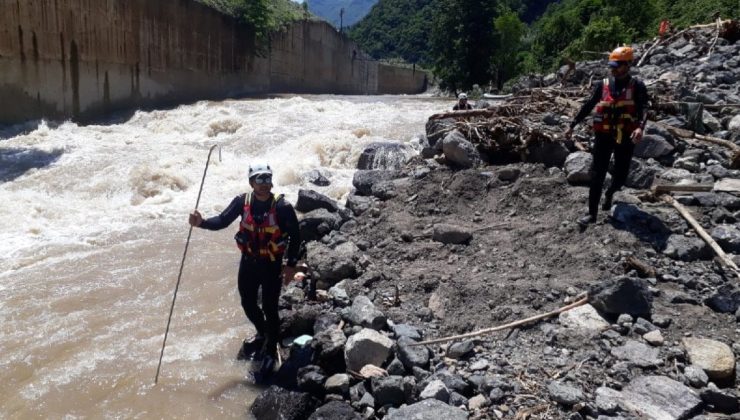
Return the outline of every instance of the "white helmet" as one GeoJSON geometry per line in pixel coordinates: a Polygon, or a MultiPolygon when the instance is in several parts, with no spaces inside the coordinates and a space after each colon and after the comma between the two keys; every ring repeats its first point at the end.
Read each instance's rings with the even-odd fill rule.
{"type": "Polygon", "coordinates": [[[248,176],[249,180],[258,175],[263,174],[267,174],[272,175],[273,173],[271,168],[268,163],[259,162],[261,163],[256,163],[249,166],[248,176]]]}
{"type": "Polygon", "coordinates": [[[468,99],[467,94],[465,93],[461,93],[458,95],[458,99],[468,99]]]}

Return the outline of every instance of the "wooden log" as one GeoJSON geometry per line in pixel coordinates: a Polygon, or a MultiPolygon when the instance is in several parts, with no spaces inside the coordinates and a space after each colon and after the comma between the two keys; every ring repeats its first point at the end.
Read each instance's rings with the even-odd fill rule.
{"type": "Polygon", "coordinates": [[[713,190],[714,185],[695,184],[680,185],[672,184],[666,185],[656,185],[652,187],[653,194],[659,195],[671,192],[708,192],[713,190]]]}
{"type": "Polygon", "coordinates": [[[665,129],[676,136],[689,139],[695,139],[706,142],[719,145],[727,148],[731,150],[730,159],[730,167],[734,169],[740,167],[740,147],[730,141],[710,136],[701,135],[691,130],[683,129],[659,122],[655,122],[655,124],[665,129]]]}
{"type": "Polygon", "coordinates": [[[537,315],[496,327],[488,328],[465,334],[451,336],[414,343],[410,346],[417,346],[440,343],[474,337],[502,330],[512,328],[550,317],[586,304],[588,301],[588,295],[573,303],[553,311],[543,314],[537,315]]]}
{"type": "Polygon", "coordinates": [[[663,200],[667,203],[672,205],[687,221],[702,239],[710,246],[717,256],[721,263],[727,267],[740,279],[740,269],[734,262],[711,237],[696,220],[683,205],[679,203],[669,195],[664,195],[663,200]]]}
{"type": "Polygon", "coordinates": [[[489,108],[487,109],[481,109],[467,110],[453,111],[435,114],[429,117],[429,119],[462,118],[481,116],[489,117],[495,114],[495,108],[489,108]]]}
{"type": "Polygon", "coordinates": [[[625,262],[625,268],[630,269],[634,269],[638,271],[642,276],[647,277],[656,278],[656,272],[654,268],[643,262],[633,256],[628,256],[625,262]]]}

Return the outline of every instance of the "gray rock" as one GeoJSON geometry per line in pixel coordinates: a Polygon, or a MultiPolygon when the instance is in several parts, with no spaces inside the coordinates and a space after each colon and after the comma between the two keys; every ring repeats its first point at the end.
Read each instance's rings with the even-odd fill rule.
{"type": "Polygon", "coordinates": [[[718,411],[727,414],[734,414],[740,412],[740,400],[736,391],[729,389],[722,390],[717,388],[713,383],[710,383],[708,387],[702,390],[700,395],[705,404],[711,405],[714,409],[711,411],[718,411]]]}
{"type": "Polygon", "coordinates": [[[322,173],[321,171],[317,170],[311,170],[305,174],[305,177],[308,182],[314,185],[321,186],[327,186],[331,184],[331,183],[327,176],[322,173]]]}
{"type": "Polygon", "coordinates": [[[560,323],[563,327],[597,333],[609,328],[610,324],[602,318],[591,304],[587,304],[562,313],[558,317],[560,323]]]}
{"type": "Polygon", "coordinates": [[[350,380],[349,375],[343,373],[339,373],[331,376],[327,379],[324,386],[328,394],[330,393],[342,395],[348,395],[349,391],[350,384],[350,380]]]}
{"type": "Polygon", "coordinates": [[[659,166],[652,166],[639,159],[633,159],[630,163],[630,167],[625,185],[630,188],[645,189],[651,187],[657,174],[661,171],[659,166]]]}
{"type": "Polygon", "coordinates": [[[330,198],[313,190],[299,189],[297,202],[295,208],[298,212],[307,213],[319,209],[325,209],[331,212],[338,212],[338,207],[336,202],[330,198]]]}
{"type": "Polygon", "coordinates": [[[425,346],[410,346],[415,342],[407,337],[402,337],[397,342],[397,354],[399,359],[408,370],[412,370],[415,366],[424,369],[428,368],[430,358],[429,349],[425,346]]]}
{"type": "Polygon", "coordinates": [[[664,254],[673,259],[690,262],[702,259],[708,259],[712,256],[711,251],[707,244],[701,239],[694,237],[688,237],[678,234],[673,234],[668,239],[663,254],[664,254]]]}
{"type": "Polygon", "coordinates": [[[548,167],[563,167],[567,157],[569,155],[569,151],[561,141],[546,141],[544,140],[540,142],[534,141],[529,143],[526,150],[527,154],[526,159],[527,162],[537,163],[541,163],[548,167]]]}
{"type": "Polygon", "coordinates": [[[375,406],[375,400],[371,393],[370,392],[366,392],[361,398],[358,404],[362,407],[371,407],[371,408],[375,406]]]}
{"type": "Polygon", "coordinates": [[[256,418],[261,419],[300,420],[308,418],[315,409],[318,404],[317,400],[307,393],[290,391],[284,389],[274,385],[261,393],[255,400],[251,408],[251,412],[256,418]]]}
{"type": "Polygon", "coordinates": [[[279,313],[281,321],[280,329],[282,337],[297,337],[301,335],[309,335],[313,334],[313,328],[319,313],[317,308],[311,305],[307,305],[294,310],[283,310],[279,313]]]}
{"type": "Polygon", "coordinates": [[[449,118],[451,119],[437,119],[435,120],[429,119],[426,124],[426,136],[431,147],[441,146],[442,140],[455,125],[456,119],[449,118]]]}
{"type": "Polygon", "coordinates": [[[564,164],[564,168],[567,175],[566,179],[571,184],[588,184],[591,180],[591,173],[590,169],[593,161],[593,157],[590,153],[578,151],[580,152],[571,153],[566,159],[564,164]]]}
{"type": "Polygon", "coordinates": [[[496,175],[499,180],[506,182],[512,182],[519,178],[521,174],[521,170],[518,166],[514,165],[508,165],[498,169],[496,172],[496,175]]]}
{"type": "Polygon", "coordinates": [[[478,394],[469,399],[468,404],[469,410],[473,411],[480,410],[485,407],[489,405],[488,399],[482,394],[478,394]]]}
{"type": "Polygon", "coordinates": [[[472,389],[471,385],[458,375],[445,370],[440,370],[428,376],[420,382],[419,387],[420,389],[424,389],[431,381],[438,380],[442,381],[449,390],[459,393],[465,396],[472,396],[472,389]]]}
{"type": "Polygon", "coordinates": [[[700,205],[706,207],[716,207],[721,206],[726,208],[731,211],[740,210],[740,198],[728,193],[722,192],[719,193],[706,192],[702,193],[694,193],[693,195],[700,205]]]}
{"type": "Polygon", "coordinates": [[[709,378],[701,367],[694,365],[688,365],[684,370],[684,375],[689,384],[693,387],[698,388],[702,388],[708,384],[709,378]]]}
{"type": "Polygon", "coordinates": [[[406,395],[404,391],[403,380],[403,376],[388,376],[386,377],[376,377],[371,379],[371,388],[377,406],[381,407],[390,404],[394,406],[398,406],[402,404],[406,401],[406,395]]]}
{"type": "Polygon", "coordinates": [[[379,330],[383,329],[387,324],[387,318],[381,311],[377,309],[369,298],[363,295],[357,295],[353,301],[351,306],[343,311],[343,317],[353,324],[372,329],[379,330]]]}
{"type": "MultiPolygon", "coordinates": [[[[709,132],[714,132],[722,130],[721,122],[710,113],[706,110],[704,110],[702,119],[705,126],[709,132]]],[[[717,103],[716,102],[711,103],[717,103]]]]}
{"type": "Polygon", "coordinates": [[[649,317],[652,310],[652,297],[647,280],[623,276],[610,279],[592,287],[589,293],[590,299],[590,304],[597,310],[602,313],[615,316],[626,313],[635,316],[642,316],[649,317]]]}
{"type": "Polygon", "coordinates": [[[350,336],[346,343],[344,351],[345,357],[345,362],[348,369],[358,372],[367,364],[371,364],[375,366],[381,366],[388,357],[393,344],[392,340],[372,329],[366,328],[355,334],[350,336]]]}
{"type": "Polygon", "coordinates": [[[400,143],[386,142],[376,142],[368,144],[360,155],[356,169],[365,170],[379,169],[386,170],[394,170],[401,169],[405,163],[413,154],[413,150],[406,145],[400,143]]]}
{"type": "Polygon", "coordinates": [[[448,403],[450,396],[449,391],[442,381],[436,380],[429,383],[422,391],[419,396],[420,400],[429,399],[435,399],[443,402],[448,403]]]}
{"type": "Polygon", "coordinates": [[[660,346],[664,344],[664,339],[660,331],[659,330],[656,330],[645,333],[642,338],[649,344],[655,346],[660,346]]]}
{"type": "Polygon", "coordinates": [[[720,225],[712,229],[711,236],[722,248],[725,252],[736,253],[740,253],[740,230],[736,226],[728,225],[720,225]]]}
{"type": "Polygon", "coordinates": [[[480,155],[474,145],[470,142],[457,130],[452,131],[443,138],[442,149],[446,159],[449,163],[462,168],[470,168],[480,164],[480,155]]]}
{"type": "Polygon", "coordinates": [[[305,241],[312,241],[317,240],[330,232],[339,228],[343,222],[341,217],[339,214],[330,212],[327,210],[322,208],[305,213],[301,218],[299,224],[301,239],[305,241]]]}
{"type": "Polygon", "coordinates": [[[371,194],[373,185],[379,182],[392,180],[403,177],[403,174],[399,171],[373,170],[359,170],[355,172],[353,179],[353,186],[357,189],[357,194],[367,196],[371,194]]]}
{"type": "Polygon", "coordinates": [[[456,342],[450,345],[447,350],[446,356],[453,359],[458,359],[463,357],[467,355],[473,351],[474,347],[474,340],[466,340],[461,342],[456,342]]]}
{"type": "Polygon", "coordinates": [[[687,337],[682,340],[689,362],[704,370],[710,380],[721,380],[731,378],[735,371],[735,358],[731,348],[725,344],[716,340],[687,337]]]}
{"type": "Polygon", "coordinates": [[[574,405],[581,401],[583,401],[584,397],[582,390],[578,387],[567,383],[563,381],[556,380],[551,382],[550,383],[547,388],[551,399],[559,403],[569,407],[574,405]]]}
{"type": "Polygon", "coordinates": [[[324,391],[324,387],[323,385],[326,380],[326,376],[323,371],[319,366],[309,365],[299,369],[296,376],[297,384],[300,390],[316,395],[322,395],[324,391]]]}
{"type": "Polygon", "coordinates": [[[343,332],[338,328],[334,327],[325,329],[314,336],[311,344],[315,354],[322,366],[329,368],[335,366],[341,369],[343,362],[344,349],[347,339],[343,332]]]}
{"type": "Polygon", "coordinates": [[[469,229],[451,224],[434,224],[433,240],[447,244],[464,244],[469,242],[472,238],[473,234],[469,229]]]}
{"type": "Polygon", "coordinates": [[[363,418],[358,415],[348,403],[341,401],[331,401],[326,404],[318,408],[307,420],[333,420],[337,419],[348,420],[360,420],[363,418]]]}
{"type": "Polygon", "coordinates": [[[451,392],[449,397],[449,401],[448,402],[450,406],[457,407],[463,407],[467,406],[468,403],[468,399],[462,395],[456,392],[451,392]]]}
{"type": "Polygon", "coordinates": [[[358,267],[354,259],[358,249],[350,241],[333,249],[319,242],[310,242],[306,245],[307,253],[307,259],[311,262],[314,279],[322,281],[331,284],[335,284],[340,281],[349,278],[356,278],[358,275],[358,267]]]}
{"type": "Polygon", "coordinates": [[[708,297],[704,301],[705,305],[706,305],[715,311],[721,313],[735,313],[740,307],[740,289],[730,284],[724,284],[718,288],[708,297]]]}
{"type": "Polygon", "coordinates": [[[416,328],[410,325],[406,324],[394,324],[391,328],[397,338],[406,337],[419,342],[422,338],[420,331],[416,328]]]}
{"type": "Polygon", "coordinates": [[[661,136],[653,134],[646,134],[640,142],[635,145],[634,156],[645,159],[652,158],[657,158],[669,155],[674,150],[674,146],[664,138],[661,136]]]}
{"type": "Polygon", "coordinates": [[[406,370],[403,364],[398,358],[394,358],[389,364],[386,368],[386,372],[387,371],[389,375],[398,375],[402,376],[406,374],[406,370]]]}
{"type": "Polygon", "coordinates": [[[659,350],[648,346],[642,343],[633,340],[629,340],[622,346],[611,348],[611,354],[616,357],[622,360],[625,360],[637,366],[646,368],[659,366],[662,362],[659,356],[659,350]]]}
{"type": "Polygon", "coordinates": [[[328,294],[331,299],[336,306],[341,307],[345,307],[350,304],[350,299],[346,291],[343,286],[345,281],[343,281],[333,286],[328,290],[328,294]]]}
{"type": "Polygon", "coordinates": [[[386,418],[388,420],[438,420],[442,419],[447,420],[466,420],[468,416],[467,412],[458,408],[453,407],[435,399],[427,399],[420,402],[406,406],[396,410],[390,410],[386,418]]]}
{"type": "Polygon", "coordinates": [[[733,117],[730,121],[727,126],[727,129],[731,131],[740,132],[740,114],[738,114],[733,117]]]}
{"type": "Polygon", "coordinates": [[[354,194],[350,194],[347,198],[346,203],[346,207],[351,210],[354,215],[358,216],[362,214],[368,210],[373,206],[374,198],[362,196],[354,194]]]}
{"type": "Polygon", "coordinates": [[[657,327],[652,324],[648,321],[643,318],[638,317],[635,323],[633,328],[635,333],[641,335],[646,333],[657,329],[657,327]]]}
{"type": "Polygon", "coordinates": [[[597,390],[598,406],[606,407],[616,404],[624,411],[633,412],[638,418],[659,419],[687,419],[699,406],[702,402],[696,392],[676,381],[664,376],[640,376],[632,381],[621,391],[602,387],[597,390]]]}

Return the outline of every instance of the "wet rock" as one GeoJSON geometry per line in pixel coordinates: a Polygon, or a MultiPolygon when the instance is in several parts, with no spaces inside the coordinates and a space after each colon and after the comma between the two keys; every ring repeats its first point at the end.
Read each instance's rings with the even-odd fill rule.
{"type": "Polygon", "coordinates": [[[607,407],[615,404],[625,411],[632,412],[640,418],[663,419],[686,419],[697,409],[702,402],[696,392],[676,381],[664,376],[640,376],[632,381],[621,391],[602,387],[597,390],[598,405],[607,407]]]}
{"type": "Polygon", "coordinates": [[[357,189],[357,194],[367,196],[371,195],[373,185],[379,182],[388,181],[402,177],[404,175],[399,171],[371,170],[357,170],[353,177],[353,186],[357,189]]]}
{"type": "Polygon", "coordinates": [[[634,156],[645,159],[652,158],[659,158],[668,155],[674,151],[674,146],[664,138],[662,136],[653,134],[646,134],[640,142],[635,145],[634,152],[634,156]]]}
{"type": "Polygon", "coordinates": [[[731,211],[740,210],[740,197],[736,197],[728,193],[721,192],[721,193],[704,192],[702,193],[694,193],[693,195],[700,205],[706,207],[716,207],[721,206],[726,208],[731,211]]]}
{"type": "Polygon", "coordinates": [[[436,380],[429,383],[422,391],[419,396],[420,400],[431,399],[435,399],[443,402],[448,403],[450,396],[449,391],[442,381],[436,380]]]}
{"type": "Polygon", "coordinates": [[[330,393],[342,395],[348,395],[349,391],[350,384],[350,380],[349,375],[342,373],[338,373],[328,377],[324,385],[327,393],[330,393]]]}
{"type": "Polygon", "coordinates": [[[562,313],[558,316],[560,324],[564,327],[597,333],[609,328],[610,324],[602,318],[591,304],[587,304],[562,313]]]}
{"type": "Polygon", "coordinates": [[[348,338],[345,348],[345,362],[348,369],[358,372],[366,365],[369,364],[376,366],[381,366],[388,357],[393,344],[392,340],[372,329],[366,328],[348,338]]]}
{"type": "Polygon", "coordinates": [[[324,209],[330,212],[335,212],[339,210],[336,202],[330,198],[313,190],[299,189],[297,202],[295,208],[298,212],[307,213],[319,209],[324,209]]]}
{"type": "Polygon", "coordinates": [[[736,226],[724,225],[715,227],[711,231],[711,236],[722,248],[725,252],[734,253],[740,253],[740,230],[736,226]]]}
{"type": "Polygon", "coordinates": [[[601,284],[593,286],[589,293],[591,305],[598,311],[605,314],[615,316],[626,313],[635,316],[644,316],[649,318],[652,310],[652,297],[647,281],[643,279],[623,276],[610,279],[605,281],[601,284]]]}
{"type": "Polygon", "coordinates": [[[446,354],[448,358],[457,359],[462,358],[469,354],[473,351],[474,347],[474,340],[466,340],[461,342],[456,342],[450,345],[447,350],[446,354]]]}
{"type": "Polygon", "coordinates": [[[734,414],[740,412],[740,400],[736,391],[729,389],[719,389],[712,383],[710,383],[707,388],[702,390],[700,394],[704,403],[712,406],[713,410],[727,414],[734,414]]]}
{"type": "Polygon", "coordinates": [[[303,335],[309,335],[313,334],[313,329],[316,319],[319,315],[319,312],[317,308],[313,306],[304,306],[292,311],[280,311],[280,321],[281,319],[280,331],[281,337],[297,337],[303,335]]]}
{"type": "Polygon", "coordinates": [[[707,298],[703,301],[706,305],[715,311],[721,313],[735,313],[740,307],[740,290],[734,286],[729,284],[726,284],[721,286],[716,290],[707,298]]]}
{"type": "Polygon", "coordinates": [[[684,376],[688,382],[691,386],[697,388],[701,388],[707,385],[709,378],[701,367],[694,365],[688,365],[684,370],[684,376]]]}
{"type": "Polygon", "coordinates": [[[442,141],[441,141],[455,125],[456,119],[449,118],[451,119],[431,119],[426,122],[426,137],[431,147],[441,146],[442,141]]]}
{"type": "Polygon", "coordinates": [[[406,406],[396,410],[390,410],[386,418],[388,420],[437,420],[443,419],[448,420],[466,420],[468,416],[467,412],[458,408],[453,407],[435,399],[427,399],[420,402],[406,406]]]}
{"type": "Polygon", "coordinates": [[[674,234],[669,237],[663,252],[666,256],[676,260],[687,261],[687,262],[711,258],[711,251],[707,244],[701,239],[694,237],[688,237],[678,234],[679,235],[674,234]]]}
{"type": "Polygon", "coordinates": [[[401,169],[410,156],[414,153],[409,147],[401,143],[385,142],[375,142],[368,144],[360,155],[356,169],[363,170],[381,169],[384,170],[394,170],[401,169]]]}
{"type": "Polygon", "coordinates": [[[406,399],[406,395],[404,391],[403,378],[402,376],[389,376],[383,377],[372,378],[371,383],[372,392],[377,406],[384,406],[389,404],[394,406],[398,406],[404,403],[406,399]]]}
{"type": "Polygon", "coordinates": [[[326,380],[326,376],[323,370],[319,366],[313,365],[309,365],[298,369],[296,377],[298,386],[300,390],[307,392],[313,395],[323,395],[324,391],[324,383],[326,380]]]}
{"type": "Polygon", "coordinates": [[[320,365],[332,372],[342,371],[344,367],[344,348],[348,340],[340,328],[332,327],[325,329],[316,335],[314,337],[311,344],[318,359],[320,365]]]}
{"type": "Polygon", "coordinates": [[[363,418],[357,414],[348,403],[340,401],[331,401],[326,404],[318,408],[307,420],[333,420],[337,419],[350,420],[360,420],[363,418]]]}
{"type": "Polygon", "coordinates": [[[312,170],[305,174],[306,180],[310,183],[317,186],[327,186],[331,184],[330,180],[321,171],[317,170],[312,170]]]}
{"type": "Polygon", "coordinates": [[[682,340],[682,344],[686,350],[690,363],[702,368],[711,380],[721,380],[730,378],[734,375],[735,369],[735,359],[731,348],[725,344],[716,340],[687,337],[682,340]]]}
{"type": "Polygon", "coordinates": [[[473,235],[469,229],[459,226],[448,224],[434,224],[433,240],[447,244],[464,244],[470,241],[473,235]]]}
{"type": "Polygon", "coordinates": [[[463,134],[456,130],[454,130],[445,136],[442,145],[442,150],[448,163],[461,168],[472,168],[480,163],[480,155],[474,145],[465,138],[463,134]]]}
{"type": "Polygon", "coordinates": [[[547,387],[548,392],[552,400],[569,407],[574,405],[583,400],[584,396],[582,390],[578,387],[563,381],[556,380],[551,382],[547,387]]]}
{"type": "Polygon", "coordinates": [[[308,418],[315,409],[318,404],[317,400],[307,393],[290,391],[281,388],[273,385],[258,396],[251,407],[251,411],[254,416],[259,419],[272,420],[299,420],[308,418]]]}
{"type": "Polygon", "coordinates": [[[611,348],[611,354],[616,357],[622,360],[625,360],[637,366],[645,368],[659,366],[662,362],[659,356],[659,350],[648,346],[642,343],[633,340],[629,340],[622,346],[611,348]]]}
{"type": "Polygon", "coordinates": [[[415,342],[409,338],[403,337],[397,341],[397,353],[399,360],[403,363],[404,367],[410,371],[415,367],[425,369],[428,367],[430,358],[429,349],[425,346],[410,346],[415,342]]]}
{"type": "Polygon", "coordinates": [[[387,318],[381,311],[377,309],[369,298],[363,295],[357,295],[353,301],[351,306],[343,311],[343,317],[353,324],[372,329],[379,330],[383,329],[387,323],[387,318]]]}
{"type": "Polygon", "coordinates": [[[332,285],[346,278],[356,278],[358,274],[358,267],[354,260],[354,256],[358,251],[356,247],[350,241],[333,249],[319,242],[310,242],[306,245],[307,253],[307,258],[311,265],[315,279],[325,282],[332,285]]]}
{"type": "Polygon", "coordinates": [[[564,168],[567,175],[566,179],[571,184],[577,185],[582,184],[588,184],[591,180],[591,173],[590,169],[593,161],[593,157],[590,153],[578,151],[580,152],[571,153],[566,159],[564,164],[564,168]]]}

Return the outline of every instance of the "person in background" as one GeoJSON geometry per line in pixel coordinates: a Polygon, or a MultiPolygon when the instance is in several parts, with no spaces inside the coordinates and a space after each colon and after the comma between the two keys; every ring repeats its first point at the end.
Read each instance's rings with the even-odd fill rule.
{"type": "Polygon", "coordinates": [[[589,210],[587,215],[579,218],[578,223],[584,226],[596,222],[600,198],[612,154],[614,154],[615,161],[612,182],[606,192],[602,208],[605,212],[611,208],[613,195],[625,184],[628,175],[635,144],[641,140],[647,119],[648,95],[645,84],[629,74],[631,63],[634,59],[632,47],[619,47],[610,53],[608,65],[612,76],[595,83],[591,97],[582,107],[564,134],[567,139],[571,138],[575,126],[586,118],[595,107],[596,109],[593,119],[593,128],[595,135],[592,151],[591,179],[588,204],[589,210]]]}
{"type": "Polygon", "coordinates": [[[190,225],[210,230],[218,230],[228,227],[235,219],[240,218],[239,230],[235,237],[241,256],[238,277],[238,287],[242,306],[247,317],[254,325],[257,334],[250,340],[245,340],[237,356],[241,360],[247,360],[254,352],[254,359],[263,361],[259,372],[265,376],[272,371],[276,360],[279,337],[280,321],[278,311],[278,302],[282,284],[291,281],[295,274],[300,244],[300,235],[296,213],[292,207],[282,196],[272,194],[272,170],[268,164],[260,163],[249,166],[248,178],[253,192],[237,195],[220,215],[205,219],[197,210],[190,214],[189,221],[190,225]],[[262,287],[262,308],[257,304],[258,290],[262,287]],[[287,254],[286,266],[282,266],[283,256],[287,254]]]}
{"type": "Polygon", "coordinates": [[[457,111],[458,110],[471,110],[474,108],[468,102],[468,98],[466,93],[460,93],[458,96],[458,102],[453,106],[453,110],[457,111]]]}

